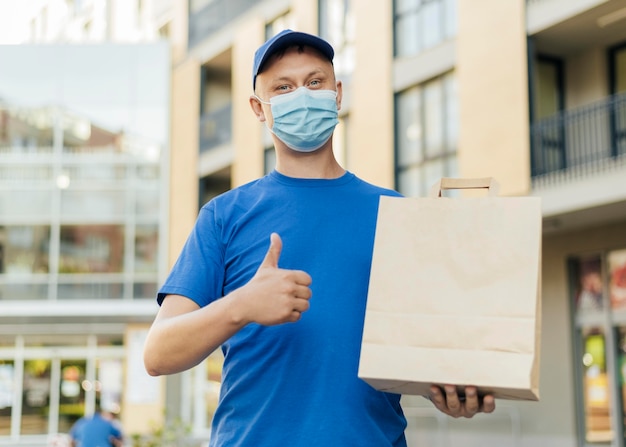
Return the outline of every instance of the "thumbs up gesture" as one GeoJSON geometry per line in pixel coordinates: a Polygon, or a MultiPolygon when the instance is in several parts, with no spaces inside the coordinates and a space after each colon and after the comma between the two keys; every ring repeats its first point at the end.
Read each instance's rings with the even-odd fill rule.
{"type": "Polygon", "coordinates": [[[245,313],[247,321],[265,325],[275,325],[288,322],[294,322],[299,320],[303,311],[309,310],[309,300],[312,294],[309,287],[312,281],[310,276],[305,271],[281,269],[278,265],[282,249],[282,240],[278,234],[272,233],[270,239],[270,246],[254,277],[241,289],[240,301],[245,302],[245,313]]]}

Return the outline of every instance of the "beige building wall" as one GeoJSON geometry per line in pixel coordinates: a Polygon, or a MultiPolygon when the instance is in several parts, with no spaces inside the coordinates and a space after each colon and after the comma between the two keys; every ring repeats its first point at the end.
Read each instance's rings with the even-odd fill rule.
{"type": "Polygon", "coordinates": [[[372,2],[351,2],[354,9],[356,28],[356,65],[351,82],[348,139],[350,143],[348,158],[351,170],[358,176],[367,181],[390,188],[394,186],[394,140],[392,63],[393,59],[392,30],[392,2],[388,0],[372,2]]]}
{"type": "Polygon", "coordinates": [[[458,152],[460,177],[494,177],[501,185],[501,195],[529,194],[530,189],[528,83],[526,55],[525,0],[482,0],[478,2],[471,0],[458,0],[457,72],[460,114],[460,136],[458,152]]]}
{"type": "Polygon", "coordinates": [[[169,224],[170,228],[169,247],[169,268],[173,265],[179,254],[196,219],[198,211],[198,156],[199,152],[198,143],[199,128],[200,64],[191,57],[173,67],[172,80],[171,129],[170,156],[170,195],[169,224]]]}
{"type": "Polygon", "coordinates": [[[234,153],[233,165],[231,173],[232,177],[231,186],[235,187],[256,179],[263,175],[263,166],[264,154],[260,143],[262,139],[262,125],[253,113],[249,104],[249,98],[253,94],[252,81],[253,53],[264,42],[265,24],[262,19],[251,19],[242,24],[236,33],[232,48],[232,99],[233,103],[232,122],[232,146],[234,153]]]}

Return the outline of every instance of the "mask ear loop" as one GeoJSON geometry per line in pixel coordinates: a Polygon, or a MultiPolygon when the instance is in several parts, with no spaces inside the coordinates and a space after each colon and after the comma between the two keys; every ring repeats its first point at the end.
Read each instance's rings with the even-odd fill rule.
{"type": "Polygon", "coordinates": [[[262,100],[262,99],[255,94],[251,95],[259,101],[259,102],[264,104],[271,105],[271,102],[262,100]]]}

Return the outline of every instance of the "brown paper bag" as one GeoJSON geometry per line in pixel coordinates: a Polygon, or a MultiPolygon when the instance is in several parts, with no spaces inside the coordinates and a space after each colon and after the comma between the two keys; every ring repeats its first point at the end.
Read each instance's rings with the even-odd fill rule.
{"type": "Polygon", "coordinates": [[[480,395],[491,394],[497,398],[539,400],[539,362],[541,311],[540,284],[541,220],[540,199],[535,197],[497,197],[497,183],[491,179],[444,179],[434,185],[428,198],[381,197],[377,224],[358,376],[376,388],[393,393],[427,395],[431,384],[475,385],[480,395]],[[441,189],[488,188],[488,195],[468,198],[441,197],[441,189]]]}

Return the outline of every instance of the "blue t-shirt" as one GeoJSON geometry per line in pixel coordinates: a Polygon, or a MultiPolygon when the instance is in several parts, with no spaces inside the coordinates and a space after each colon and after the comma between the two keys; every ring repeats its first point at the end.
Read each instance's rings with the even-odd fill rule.
{"type": "Polygon", "coordinates": [[[111,438],[121,439],[122,435],[121,430],[111,421],[104,419],[99,413],[95,413],[93,416],[81,418],[75,423],[70,432],[71,438],[77,442],[77,447],[111,447],[111,438]]]}
{"type": "Polygon", "coordinates": [[[365,182],[348,172],[338,179],[293,179],[275,171],[267,176],[218,196],[204,206],[178,260],[158,295],[159,302],[168,294],[179,294],[190,298],[200,306],[205,306],[244,285],[253,277],[267,252],[272,231],[278,233],[284,242],[279,262],[279,268],[303,270],[312,277],[310,307],[298,322],[271,326],[248,324],[221,346],[225,355],[220,400],[213,420],[210,446],[281,447],[357,446],[362,447],[406,446],[404,431],[407,424],[400,405],[400,395],[379,392],[360,379],[357,374],[379,198],[383,195],[400,195],[394,191],[377,187],[365,182]]]}

